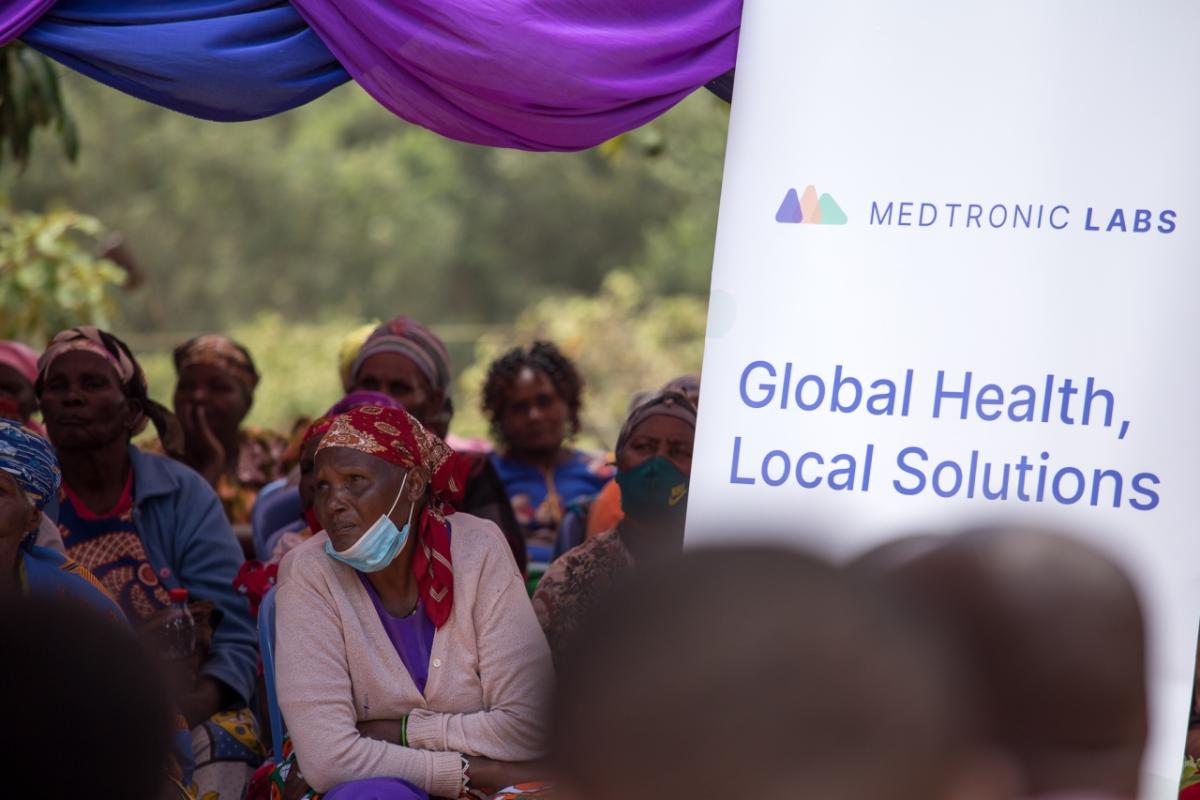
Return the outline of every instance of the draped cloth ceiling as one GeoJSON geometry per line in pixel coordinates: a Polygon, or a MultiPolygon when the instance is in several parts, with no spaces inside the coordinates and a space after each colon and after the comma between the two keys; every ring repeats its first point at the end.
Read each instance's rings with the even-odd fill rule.
{"type": "Polygon", "coordinates": [[[561,151],[588,148],[654,119],[696,89],[725,74],[734,67],[742,0],[290,0],[0,0],[0,45],[17,38],[74,70],[144,100],[207,120],[236,121],[266,117],[303,105],[351,78],[396,116],[451,138],[486,146],[561,151]]]}

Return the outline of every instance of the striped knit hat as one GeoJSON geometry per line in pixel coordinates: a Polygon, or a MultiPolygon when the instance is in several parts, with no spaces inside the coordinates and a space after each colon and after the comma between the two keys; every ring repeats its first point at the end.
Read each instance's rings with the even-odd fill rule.
{"type": "Polygon", "coordinates": [[[403,314],[377,327],[366,340],[354,361],[350,373],[351,384],[356,382],[362,366],[369,357],[382,353],[394,353],[402,355],[414,362],[425,376],[434,390],[444,393],[448,392],[451,379],[450,359],[445,344],[429,328],[403,314]]]}

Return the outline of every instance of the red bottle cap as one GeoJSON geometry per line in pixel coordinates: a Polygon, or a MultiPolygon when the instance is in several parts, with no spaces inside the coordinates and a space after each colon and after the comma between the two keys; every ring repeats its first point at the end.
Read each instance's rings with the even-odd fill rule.
{"type": "Polygon", "coordinates": [[[169,597],[172,602],[187,602],[188,598],[188,589],[178,588],[169,590],[169,597]]]}

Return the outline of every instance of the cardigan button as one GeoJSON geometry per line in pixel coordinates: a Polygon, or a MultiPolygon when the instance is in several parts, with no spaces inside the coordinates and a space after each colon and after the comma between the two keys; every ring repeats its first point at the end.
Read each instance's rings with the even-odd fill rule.
{"type": "Polygon", "coordinates": [[[436,658],[432,660],[432,666],[436,668],[441,666],[441,660],[436,658]]]}

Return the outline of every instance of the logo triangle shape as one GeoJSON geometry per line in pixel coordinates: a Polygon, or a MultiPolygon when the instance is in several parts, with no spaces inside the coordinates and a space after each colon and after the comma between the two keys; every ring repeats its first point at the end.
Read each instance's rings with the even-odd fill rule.
{"type": "Polygon", "coordinates": [[[844,225],[847,221],[847,217],[845,213],[829,193],[825,193],[820,196],[819,202],[819,206],[822,224],[844,225]]]}
{"type": "Polygon", "coordinates": [[[776,221],[780,223],[797,224],[803,222],[803,215],[801,211],[799,196],[795,188],[788,190],[786,195],[776,214],[776,221]]]}

